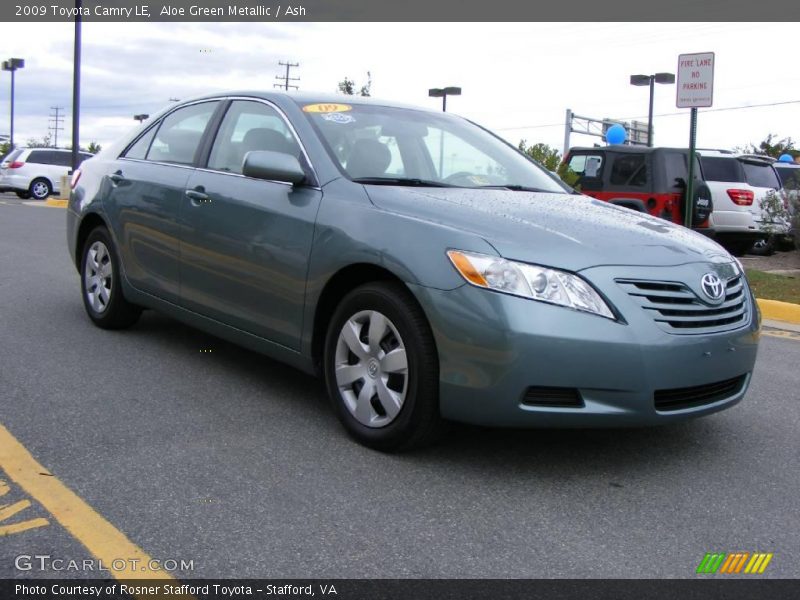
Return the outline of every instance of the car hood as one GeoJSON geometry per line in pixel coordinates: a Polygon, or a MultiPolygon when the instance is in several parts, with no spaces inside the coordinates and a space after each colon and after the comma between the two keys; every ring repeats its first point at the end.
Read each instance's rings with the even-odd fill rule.
{"type": "Polygon", "coordinates": [[[484,238],[505,258],[575,271],[602,265],[671,266],[693,262],[730,262],[735,260],[716,243],[701,234],[652,216],[592,199],[587,196],[502,190],[458,188],[416,188],[389,186],[365,186],[374,204],[381,209],[471,232],[484,238]]]}

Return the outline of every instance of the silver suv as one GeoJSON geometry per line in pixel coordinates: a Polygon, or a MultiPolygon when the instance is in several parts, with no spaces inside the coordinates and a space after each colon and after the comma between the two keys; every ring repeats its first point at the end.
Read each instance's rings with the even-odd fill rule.
{"type": "Polygon", "coordinates": [[[715,231],[716,239],[734,254],[742,254],[746,252],[772,253],[773,234],[785,234],[788,228],[786,223],[773,221],[766,210],[769,194],[777,194],[782,186],[769,158],[750,155],[739,155],[725,150],[698,150],[704,180],[711,191],[713,206],[710,222],[715,231]]]}
{"type": "MultiPolygon", "coordinates": [[[[45,199],[53,193],[59,193],[60,181],[62,176],[68,175],[71,169],[72,151],[67,149],[45,148],[29,148],[19,147],[10,152],[0,163],[0,191],[14,191],[21,199],[32,198],[39,200],[45,199]]],[[[80,152],[79,157],[80,162],[92,156],[90,153],[80,152]]]]}

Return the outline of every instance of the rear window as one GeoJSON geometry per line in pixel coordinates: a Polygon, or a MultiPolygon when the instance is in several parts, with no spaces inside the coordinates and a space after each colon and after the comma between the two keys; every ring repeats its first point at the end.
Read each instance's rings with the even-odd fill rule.
{"type": "Polygon", "coordinates": [[[629,155],[618,155],[614,160],[610,176],[610,184],[615,185],[638,187],[642,187],[646,185],[647,181],[646,156],[643,154],[633,154],[629,155]]]}
{"type": "Polygon", "coordinates": [[[755,187],[779,189],[780,185],[779,179],[771,165],[749,163],[744,161],[742,164],[745,175],[746,182],[755,187]]]}
{"type": "Polygon", "coordinates": [[[730,157],[702,157],[700,159],[705,181],[728,182],[743,182],[744,176],[741,170],[740,162],[736,158],[730,157]]]}
{"type": "Polygon", "coordinates": [[[24,150],[18,148],[13,150],[4,157],[3,157],[1,162],[11,162],[17,159],[24,150]]]}

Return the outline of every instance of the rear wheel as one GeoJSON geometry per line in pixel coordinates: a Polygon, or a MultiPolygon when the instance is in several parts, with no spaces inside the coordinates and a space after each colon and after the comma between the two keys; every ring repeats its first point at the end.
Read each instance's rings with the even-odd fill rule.
{"type": "Polygon", "coordinates": [[[775,253],[776,247],[776,238],[774,235],[770,235],[765,239],[759,240],[753,244],[753,246],[749,249],[749,253],[758,256],[769,256],[775,253]]]}
{"type": "Polygon", "coordinates": [[[405,450],[429,444],[437,438],[442,427],[438,401],[438,357],[430,328],[421,309],[411,294],[401,283],[377,282],[357,287],[341,301],[330,322],[325,342],[324,367],[327,389],[338,417],[351,436],[364,445],[383,451],[405,450]]]}
{"type": "Polygon", "coordinates": [[[43,178],[38,178],[31,183],[28,191],[31,197],[37,200],[45,200],[52,192],[52,187],[49,181],[43,178]]]}
{"type": "Polygon", "coordinates": [[[141,308],[129,303],[124,297],[121,288],[119,263],[110,235],[105,227],[99,226],[92,231],[87,238],[82,252],[81,267],[81,284],[84,307],[91,320],[98,326],[105,329],[119,329],[131,326],[139,319],[141,308]]]}

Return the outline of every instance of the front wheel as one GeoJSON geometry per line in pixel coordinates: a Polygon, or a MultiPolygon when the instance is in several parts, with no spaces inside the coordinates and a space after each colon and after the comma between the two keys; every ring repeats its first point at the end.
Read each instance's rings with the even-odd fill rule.
{"type": "Polygon", "coordinates": [[[84,307],[91,320],[98,326],[105,329],[119,329],[129,327],[137,321],[141,313],[141,308],[131,304],[124,298],[121,287],[119,262],[110,235],[105,227],[100,226],[91,231],[83,247],[81,263],[81,284],[84,307]]]}
{"type": "Polygon", "coordinates": [[[439,380],[438,357],[430,327],[421,309],[405,286],[392,282],[378,282],[360,286],[347,295],[338,306],[330,322],[325,342],[324,369],[327,389],[338,417],[351,436],[364,445],[383,451],[407,450],[429,444],[437,438],[442,428],[438,399],[439,380]]]}

